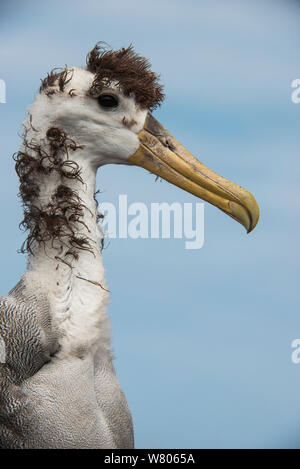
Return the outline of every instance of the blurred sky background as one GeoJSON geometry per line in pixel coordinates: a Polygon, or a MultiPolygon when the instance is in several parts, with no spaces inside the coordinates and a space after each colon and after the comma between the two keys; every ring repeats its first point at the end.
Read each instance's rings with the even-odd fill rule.
{"type": "MultiPolygon", "coordinates": [[[[23,214],[17,196],[18,184],[11,155],[19,148],[22,121],[44,74],[55,66],[84,65],[86,53],[101,39],[116,48],[133,43],[138,52],[150,58],[155,71],[160,72],[167,98],[155,115],[172,134],[213,170],[245,187],[255,195],[261,210],[261,220],[253,233],[246,235],[243,227],[212,206],[205,204],[205,245],[198,251],[184,250],[184,240],[112,240],[103,255],[108,281],[112,294],[109,312],[113,327],[113,342],[116,370],[132,411],[137,448],[300,448],[300,366],[291,362],[291,340],[300,337],[299,290],[300,161],[299,140],[300,106],[291,102],[291,81],[300,77],[300,2],[289,0],[176,0],[54,1],[46,2],[9,0],[0,2],[0,76],[7,84],[7,104],[0,104],[0,173],[1,247],[0,294],[5,294],[18,280],[25,269],[25,257],[16,252],[26,236],[17,229],[23,214]]],[[[186,202],[197,202],[194,197],[165,182],[155,184],[155,177],[138,168],[107,165],[98,175],[99,201],[116,201],[119,193],[128,195],[128,202],[186,202]]]]}

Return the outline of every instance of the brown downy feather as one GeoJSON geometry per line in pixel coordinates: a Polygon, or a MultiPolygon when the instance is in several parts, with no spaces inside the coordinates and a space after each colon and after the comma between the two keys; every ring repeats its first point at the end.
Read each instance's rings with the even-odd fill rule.
{"type": "Polygon", "coordinates": [[[92,251],[88,237],[79,237],[78,232],[78,224],[84,225],[88,229],[82,220],[85,207],[77,193],[66,184],[67,179],[76,180],[83,183],[80,173],[80,169],[77,163],[69,159],[69,152],[82,147],[73,140],[69,138],[63,130],[53,126],[47,130],[46,136],[48,143],[47,147],[42,147],[32,139],[28,142],[26,128],[23,142],[24,150],[14,154],[15,168],[20,180],[19,193],[23,203],[24,211],[24,218],[20,225],[30,232],[20,251],[33,253],[33,243],[43,244],[47,242],[57,240],[63,245],[68,247],[74,258],[77,258],[77,250],[87,250],[92,251]],[[41,208],[35,205],[40,193],[40,188],[36,182],[42,175],[48,175],[54,172],[58,173],[60,181],[47,206],[41,208]]]}
{"type": "Polygon", "coordinates": [[[89,92],[93,96],[98,97],[104,87],[109,87],[112,81],[116,81],[125,96],[133,96],[138,104],[143,108],[152,110],[156,107],[160,105],[164,98],[163,88],[159,81],[159,76],[155,73],[151,71],[151,66],[148,60],[135,52],[132,46],[115,51],[110,50],[106,50],[98,44],[90,51],[87,57],[87,70],[96,74],[95,78],[89,92]]]}

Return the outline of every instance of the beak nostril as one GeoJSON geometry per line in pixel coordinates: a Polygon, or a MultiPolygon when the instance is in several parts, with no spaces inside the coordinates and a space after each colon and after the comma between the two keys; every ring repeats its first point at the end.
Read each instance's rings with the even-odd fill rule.
{"type": "Polygon", "coordinates": [[[164,141],[162,141],[163,145],[167,147],[169,150],[174,151],[175,151],[175,147],[169,139],[164,139],[164,141]]]}

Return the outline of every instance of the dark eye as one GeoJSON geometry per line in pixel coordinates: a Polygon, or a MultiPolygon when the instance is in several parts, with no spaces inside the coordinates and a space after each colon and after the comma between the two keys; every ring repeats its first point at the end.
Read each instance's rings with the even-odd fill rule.
{"type": "Polygon", "coordinates": [[[98,101],[101,107],[106,108],[114,108],[118,106],[118,100],[115,96],[107,94],[108,95],[101,95],[98,99],[98,101]]]}

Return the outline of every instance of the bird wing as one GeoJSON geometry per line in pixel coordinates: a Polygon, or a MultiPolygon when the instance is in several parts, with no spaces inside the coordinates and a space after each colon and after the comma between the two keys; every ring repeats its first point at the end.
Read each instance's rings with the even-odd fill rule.
{"type": "Polygon", "coordinates": [[[101,351],[98,358],[89,353],[85,357],[52,355],[57,349],[56,335],[52,328],[49,307],[45,298],[38,297],[28,290],[27,283],[22,280],[6,297],[0,297],[0,336],[4,348],[0,346],[0,357],[5,355],[5,360],[0,365],[0,448],[133,448],[133,433],[130,412],[110,361],[103,363],[101,351]]]}
{"type": "Polygon", "coordinates": [[[57,347],[57,343],[55,339],[55,333],[52,328],[49,307],[45,298],[37,298],[30,290],[29,292],[23,279],[10,291],[8,295],[0,298],[0,410],[0,448],[19,448],[26,447],[27,435],[31,433],[32,419],[32,408],[33,404],[22,389],[22,383],[35,374],[47,363],[57,347]]]}

